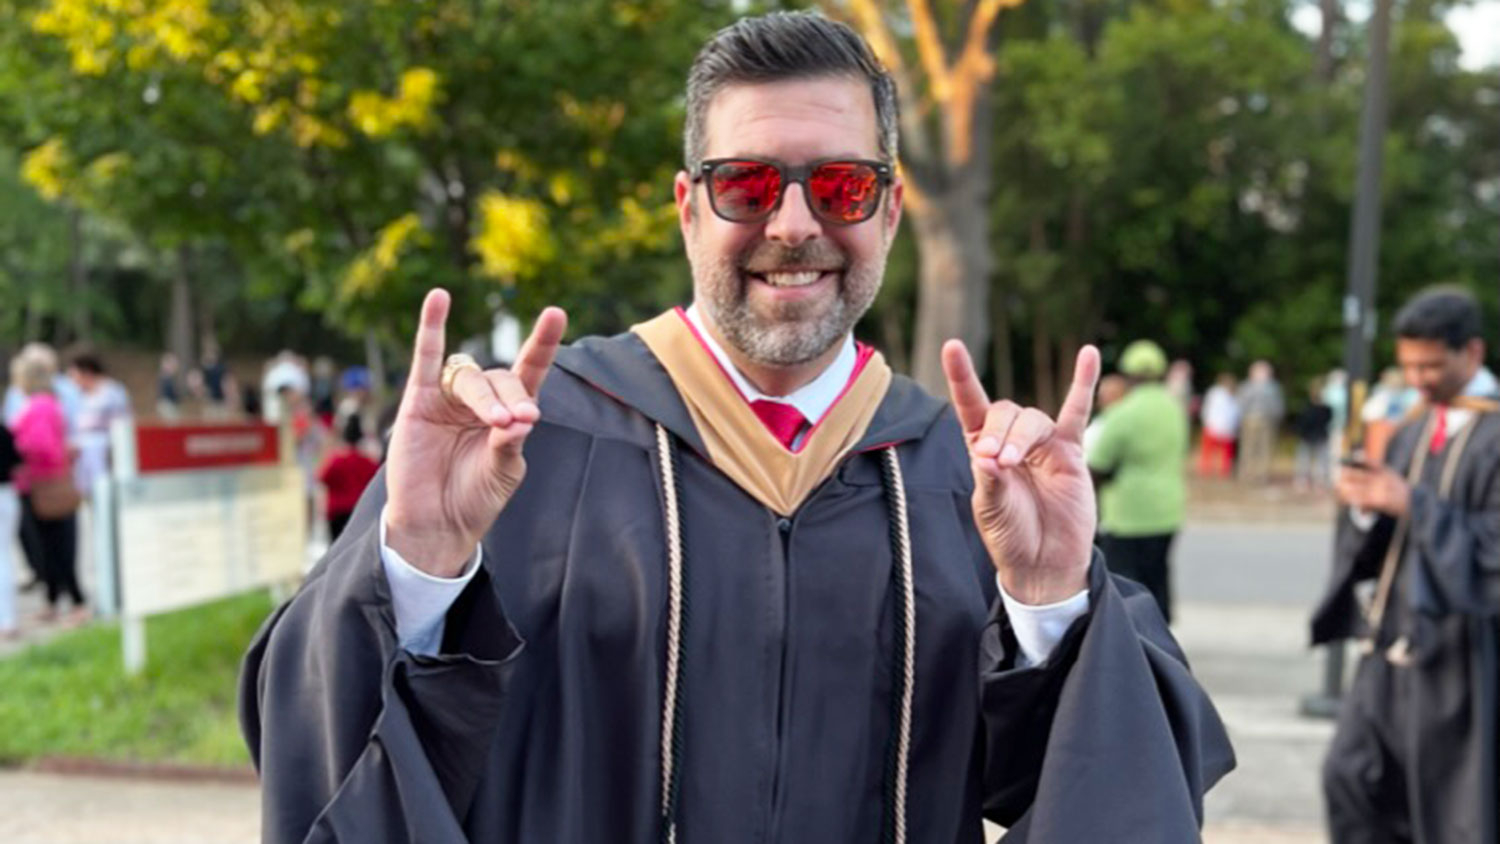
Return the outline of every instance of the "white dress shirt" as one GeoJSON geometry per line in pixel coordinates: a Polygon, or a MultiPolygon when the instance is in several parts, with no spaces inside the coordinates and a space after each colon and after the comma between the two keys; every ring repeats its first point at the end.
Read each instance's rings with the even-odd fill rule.
{"type": "MultiPolygon", "coordinates": [[[[384,513],[380,525],[381,559],[390,585],[398,635],[403,647],[414,653],[431,655],[439,652],[446,613],[476,573],[483,556],[481,545],[461,576],[439,579],[414,567],[386,544],[384,513]]],[[[784,397],[763,395],[739,371],[705,327],[695,304],[685,310],[690,324],[747,401],[766,400],[793,405],[812,425],[823,418],[844,390],[854,372],[858,356],[852,336],[846,337],[834,362],[814,380],[784,397]]],[[[1071,623],[1088,610],[1088,590],[1056,604],[1032,606],[1015,601],[1000,585],[1000,593],[1021,651],[1018,664],[1025,666],[1036,665],[1046,660],[1071,623]]]]}

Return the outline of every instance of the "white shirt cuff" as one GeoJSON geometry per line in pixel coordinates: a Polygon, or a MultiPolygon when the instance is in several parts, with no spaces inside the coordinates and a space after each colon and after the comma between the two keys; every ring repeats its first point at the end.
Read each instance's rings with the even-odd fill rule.
{"type": "Polygon", "coordinates": [[[482,545],[476,546],[476,552],[462,574],[455,578],[439,578],[417,569],[386,544],[386,520],[382,509],[379,527],[380,552],[383,566],[390,587],[398,637],[403,648],[419,655],[436,655],[440,650],[447,612],[479,570],[482,559],[482,545]]]}
{"type": "Polygon", "coordinates": [[[1019,602],[1008,594],[997,575],[997,586],[1020,649],[1017,661],[1017,668],[1029,667],[1045,662],[1074,621],[1089,610],[1089,590],[1086,588],[1075,595],[1062,601],[1044,605],[1030,605],[1019,602]]]}
{"type": "Polygon", "coordinates": [[[1355,507],[1350,507],[1349,514],[1350,521],[1355,528],[1361,532],[1367,532],[1371,530],[1377,521],[1380,514],[1378,512],[1370,511],[1355,507]]]}

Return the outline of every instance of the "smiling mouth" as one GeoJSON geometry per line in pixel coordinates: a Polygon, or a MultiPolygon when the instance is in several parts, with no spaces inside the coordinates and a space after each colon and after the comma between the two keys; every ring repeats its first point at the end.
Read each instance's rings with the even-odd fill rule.
{"type": "Polygon", "coordinates": [[[808,286],[815,283],[827,275],[837,274],[838,270],[811,270],[759,272],[747,272],[748,276],[771,286],[781,288],[794,288],[808,286]]]}

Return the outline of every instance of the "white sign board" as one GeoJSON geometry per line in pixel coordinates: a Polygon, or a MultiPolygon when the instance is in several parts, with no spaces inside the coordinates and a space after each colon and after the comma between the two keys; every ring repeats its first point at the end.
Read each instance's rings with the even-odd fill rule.
{"type": "Polygon", "coordinates": [[[181,471],[139,476],[118,482],[115,491],[121,610],[126,617],[146,616],[191,606],[278,582],[294,581],[302,574],[308,532],[306,502],[300,470],[293,464],[222,471],[181,471]]]}

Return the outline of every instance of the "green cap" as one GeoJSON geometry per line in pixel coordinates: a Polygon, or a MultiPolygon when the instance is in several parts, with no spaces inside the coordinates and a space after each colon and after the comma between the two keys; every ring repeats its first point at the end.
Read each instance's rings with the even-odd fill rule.
{"type": "Polygon", "coordinates": [[[1119,360],[1118,369],[1122,374],[1136,378],[1159,378],[1165,375],[1168,363],[1166,355],[1159,345],[1149,340],[1137,340],[1128,345],[1124,350],[1119,360]]]}

